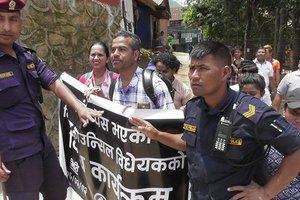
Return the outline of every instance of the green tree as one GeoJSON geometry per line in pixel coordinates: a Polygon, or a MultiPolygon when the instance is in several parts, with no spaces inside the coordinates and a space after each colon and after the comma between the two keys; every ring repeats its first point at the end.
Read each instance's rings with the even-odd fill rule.
{"type": "Polygon", "coordinates": [[[183,19],[186,26],[192,26],[201,28],[205,39],[210,40],[217,40],[228,45],[243,45],[245,54],[247,49],[250,49],[250,53],[244,55],[247,57],[253,58],[256,50],[260,45],[269,44],[273,44],[274,53],[274,57],[278,58],[284,66],[285,53],[288,46],[291,46],[294,51],[294,61],[292,66],[295,66],[295,62],[297,65],[300,57],[300,11],[299,0],[220,0],[188,0],[187,2],[189,6],[184,11],[183,19]]]}
{"type": "Polygon", "coordinates": [[[189,6],[184,12],[183,18],[186,26],[194,26],[201,27],[204,35],[205,39],[212,40],[216,40],[224,42],[230,45],[233,45],[237,43],[236,41],[242,41],[243,32],[242,30],[246,27],[239,24],[241,20],[240,18],[244,18],[245,16],[241,9],[235,9],[243,6],[244,2],[240,0],[231,1],[227,0],[195,0],[193,1],[189,1],[189,6]]]}

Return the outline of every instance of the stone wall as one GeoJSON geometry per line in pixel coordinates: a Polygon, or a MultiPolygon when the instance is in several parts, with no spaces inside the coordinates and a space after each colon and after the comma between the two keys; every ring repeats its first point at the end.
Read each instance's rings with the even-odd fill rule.
{"type": "MultiPolygon", "coordinates": [[[[58,74],[66,72],[75,77],[91,69],[88,63],[88,51],[91,44],[96,40],[100,40],[110,45],[113,34],[120,30],[120,24],[121,16],[119,7],[111,7],[107,5],[101,4],[91,0],[27,0],[26,5],[22,12],[23,24],[23,30],[19,42],[24,45],[37,51],[38,56],[45,60],[48,65],[58,74]]],[[[46,117],[47,132],[57,150],[58,144],[58,101],[54,94],[48,92],[44,92],[44,109],[46,117]]]]}

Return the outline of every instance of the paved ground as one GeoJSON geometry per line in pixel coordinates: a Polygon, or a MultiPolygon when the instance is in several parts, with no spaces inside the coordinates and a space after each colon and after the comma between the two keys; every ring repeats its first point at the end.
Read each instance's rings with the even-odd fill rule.
{"type": "Polygon", "coordinates": [[[186,84],[186,85],[190,86],[190,83],[188,77],[188,66],[190,62],[189,58],[189,54],[188,53],[180,52],[174,52],[174,54],[178,59],[181,63],[182,64],[177,74],[175,74],[175,77],[186,84]]]}

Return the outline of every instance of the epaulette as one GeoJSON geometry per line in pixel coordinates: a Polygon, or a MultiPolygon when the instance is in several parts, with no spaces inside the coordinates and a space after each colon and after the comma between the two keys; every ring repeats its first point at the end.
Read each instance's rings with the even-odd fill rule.
{"type": "Polygon", "coordinates": [[[37,54],[36,53],[36,51],[32,49],[25,46],[22,47],[25,49],[25,50],[30,52],[31,53],[37,54]]]}

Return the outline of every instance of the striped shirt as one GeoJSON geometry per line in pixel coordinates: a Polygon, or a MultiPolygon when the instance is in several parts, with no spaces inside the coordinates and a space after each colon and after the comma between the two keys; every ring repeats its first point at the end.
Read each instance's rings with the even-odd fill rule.
{"type": "Polygon", "coordinates": [[[109,88],[110,85],[112,81],[116,79],[116,78],[120,75],[116,73],[108,70],[106,69],[105,73],[104,73],[102,81],[97,85],[95,81],[95,78],[94,71],[89,72],[82,75],[79,79],[80,82],[84,84],[90,89],[91,89],[98,86],[99,87],[101,88],[104,95],[108,98],[109,88]]]}

